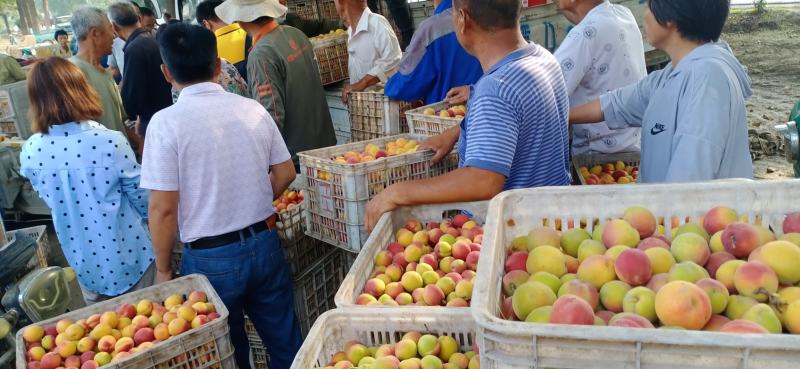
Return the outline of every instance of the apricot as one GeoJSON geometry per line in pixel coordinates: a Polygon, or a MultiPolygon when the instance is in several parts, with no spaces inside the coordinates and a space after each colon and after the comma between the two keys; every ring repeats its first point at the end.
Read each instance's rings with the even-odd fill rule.
{"type": "Polygon", "coordinates": [[[684,281],[672,281],[661,288],[656,295],[655,304],[656,313],[660,321],[665,325],[682,327],[686,329],[696,330],[700,330],[707,324],[711,317],[712,313],[711,303],[709,297],[702,289],[691,283],[684,281]]]}

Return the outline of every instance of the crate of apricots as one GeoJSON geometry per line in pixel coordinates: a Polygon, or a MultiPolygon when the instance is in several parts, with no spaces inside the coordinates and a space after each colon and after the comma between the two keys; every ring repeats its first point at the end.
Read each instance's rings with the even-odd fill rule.
{"type": "Polygon", "coordinates": [[[342,81],[348,78],[348,53],[347,49],[348,41],[348,36],[346,31],[342,29],[338,29],[322,35],[311,38],[311,42],[318,65],[322,84],[327,85],[342,81]]]}
{"type": "Polygon", "coordinates": [[[401,208],[382,216],[339,289],[336,296],[337,307],[342,308],[356,305],[389,306],[468,307],[472,298],[473,281],[476,275],[483,236],[483,225],[489,202],[476,202],[458,204],[432,205],[401,208]]]}
{"type": "Polygon", "coordinates": [[[215,368],[219,369],[235,367],[228,325],[228,312],[222,301],[204,276],[194,274],[130,293],[23,328],[16,335],[16,369],[38,368],[43,369],[72,368],[81,369],[106,368],[121,369],[192,368],[215,368]]]}
{"type": "Polygon", "coordinates": [[[325,242],[355,252],[360,251],[368,235],[363,228],[365,204],[387,187],[395,183],[437,176],[453,170],[458,166],[457,153],[453,152],[438,164],[432,164],[433,151],[419,149],[419,143],[427,137],[418,135],[404,134],[298,153],[305,186],[306,216],[307,234],[325,242]]]}
{"type": "Polygon", "coordinates": [[[619,154],[573,157],[573,166],[582,185],[632,184],[637,182],[639,173],[639,153],[621,153],[619,154]]]}
{"type": "Polygon", "coordinates": [[[416,109],[410,110],[405,113],[408,121],[409,133],[418,134],[430,136],[437,135],[452,127],[459,125],[467,113],[467,108],[463,105],[451,105],[445,102],[442,102],[421,107],[416,109]]]}

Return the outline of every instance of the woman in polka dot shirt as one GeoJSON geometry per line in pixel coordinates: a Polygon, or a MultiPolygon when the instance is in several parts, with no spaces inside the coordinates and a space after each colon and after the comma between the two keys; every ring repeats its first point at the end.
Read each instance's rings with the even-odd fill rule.
{"type": "Polygon", "coordinates": [[[144,224],[147,214],[148,191],[139,188],[140,167],[128,142],[120,132],[110,130],[95,122],[102,114],[100,99],[78,68],[68,61],[57,58],[50,58],[35,65],[28,77],[28,91],[30,103],[30,114],[35,134],[28,139],[21,153],[21,170],[50,208],[57,235],[66,259],[76,271],[88,304],[152,285],[154,279],[152,245],[144,224]]]}

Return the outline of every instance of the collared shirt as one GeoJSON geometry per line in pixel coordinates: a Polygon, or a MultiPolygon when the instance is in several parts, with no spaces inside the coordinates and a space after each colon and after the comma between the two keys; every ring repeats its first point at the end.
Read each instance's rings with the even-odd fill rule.
{"type": "Polygon", "coordinates": [[[124,50],[125,68],[124,77],[121,87],[121,95],[125,109],[129,117],[134,120],[137,115],[141,117],[140,134],[144,134],[148,123],[153,115],[160,110],[172,104],[171,86],[165,79],[161,70],[162,60],[158,44],[151,34],[139,28],[128,38],[124,50]]]}
{"type": "Polygon", "coordinates": [[[122,294],[134,286],[153,261],[152,245],[145,224],[148,206],[148,192],[139,187],[140,169],[127,139],[119,132],[110,130],[95,122],[82,122],[50,126],[48,134],[34,134],[25,144],[20,155],[21,173],[30,180],[32,185],[51,209],[55,230],[67,261],[76,270],[81,286],[93,292],[110,296],[122,294]]]}
{"type": "Polygon", "coordinates": [[[126,133],[124,122],[126,116],[123,107],[119,89],[113,78],[106,71],[95,66],[85,61],[77,56],[68,59],[74,64],[79,67],[89,82],[99,95],[103,109],[103,113],[98,122],[107,128],[124,133],[126,133]]]}
{"type": "MultiPolygon", "coordinates": [[[[606,92],[633,84],[641,80],[647,75],[642,36],[635,18],[628,8],[605,1],[591,10],[581,22],[572,29],[560,47],[556,50],[555,55],[562,67],[572,107],[579,106],[595,100],[606,92]]],[[[640,151],[641,129],[636,127],[612,131],[604,122],[594,124],[578,125],[573,127],[572,155],[604,154],[622,152],[636,152],[640,151]]]]}
{"type": "Polygon", "coordinates": [[[146,138],[143,158],[142,187],[156,191],[179,191],[179,228],[182,242],[191,242],[200,238],[215,236],[238,230],[267,218],[275,212],[272,205],[273,195],[269,174],[270,167],[290,160],[290,155],[273,120],[262,106],[250,99],[226,92],[217,83],[201,83],[184,88],[176,104],[157,113],[153,118],[146,138]]]}
{"type": "Polygon", "coordinates": [[[504,190],[545,186],[570,185],[568,136],[568,124],[569,102],[560,68],[555,58],[545,49],[533,43],[509,54],[491,68],[475,85],[470,97],[467,116],[461,123],[461,133],[458,147],[462,166],[480,168],[501,174],[506,177],[504,190]]]}
{"type": "Polygon", "coordinates": [[[749,145],[745,99],[752,94],[750,78],[744,68],[735,57],[727,44],[721,42],[702,45],[685,56],[677,67],[670,64],[636,84],[604,94],[600,100],[605,119],[610,128],[642,127],[642,145],[639,182],[646,183],[706,181],[715,179],[736,178],[753,178],[753,168],[749,145]]]}
{"type": "Polygon", "coordinates": [[[118,37],[116,37],[113,42],[112,47],[112,53],[109,59],[108,63],[110,67],[116,68],[120,71],[120,76],[124,78],[124,53],[125,41],[118,37]]]}
{"type": "Polygon", "coordinates": [[[352,24],[348,29],[349,40],[348,44],[349,62],[348,60],[350,83],[355,84],[367,75],[375,76],[382,82],[386,82],[388,78],[401,60],[402,54],[399,42],[388,20],[382,16],[371,12],[369,8],[365,7],[360,19],[354,30],[352,24]]]}
{"type": "Polygon", "coordinates": [[[0,54],[0,85],[4,85],[24,80],[26,79],[26,74],[18,62],[13,57],[6,55],[0,54]]]}
{"type": "Polygon", "coordinates": [[[52,55],[52,56],[64,58],[71,58],[73,55],[72,49],[68,46],[66,50],[62,48],[60,44],[56,44],[53,50],[52,55]]]}
{"type": "Polygon", "coordinates": [[[480,62],[474,57],[468,54],[459,43],[456,37],[452,23],[453,10],[452,5],[452,0],[444,0],[436,9],[434,15],[423,22],[416,31],[398,67],[398,72],[389,79],[385,86],[385,94],[394,99],[402,101],[415,101],[419,99],[424,99],[426,104],[432,104],[444,100],[449,90],[455,87],[474,84],[483,74],[480,62]]]}
{"type": "Polygon", "coordinates": [[[247,56],[250,46],[250,39],[247,34],[238,23],[234,23],[220,28],[214,31],[217,41],[218,56],[226,60],[236,66],[243,78],[246,80],[246,72],[247,56]]]}
{"type": "Polygon", "coordinates": [[[287,26],[279,26],[275,23],[268,23],[254,38],[254,46],[248,58],[248,82],[251,96],[267,110],[277,125],[297,165],[297,152],[336,145],[336,138],[327,102],[313,48],[308,38],[300,30],[287,26]]]}

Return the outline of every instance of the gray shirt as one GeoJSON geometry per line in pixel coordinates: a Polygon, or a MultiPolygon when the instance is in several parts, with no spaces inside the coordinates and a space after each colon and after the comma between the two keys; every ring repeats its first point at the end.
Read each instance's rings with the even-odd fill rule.
{"type": "Polygon", "coordinates": [[[752,95],[751,82],[746,70],[735,57],[727,44],[722,42],[703,45],[692,51],[675,67],[671,64],[662,70],[654,72],[637,84],[613,91],[601,96],[601,102],[607,125],[613,129],[642,126],[640,182],[645,183],[674,182],[687,182],[731,178],[753,178],[753,169],[749,146],[745,99],[752,95]]]}

